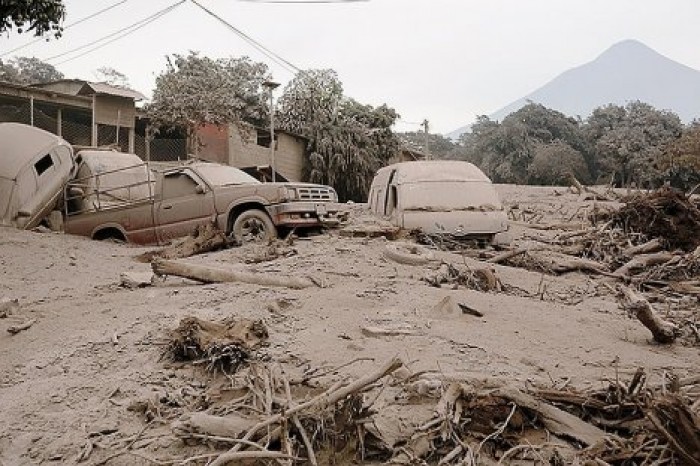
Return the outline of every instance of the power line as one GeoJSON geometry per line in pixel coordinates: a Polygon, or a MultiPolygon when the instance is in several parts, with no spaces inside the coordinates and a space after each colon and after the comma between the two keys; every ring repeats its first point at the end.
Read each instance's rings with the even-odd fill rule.
{"type": "MultiPolygon", "coordinates": [[[[63,29],[65,30],[87,21],[129,1],[130,0],[121,0],[113,4],[98,11],[67,25],[63,29]]],[[[40,37],[33,40],[1,54],[0,53],[0,57],[5,56],[34,44],[40,41],[44,40],[44,38],[40,37]]]]}
{"type": "Polygon", "coordinates": [[[291,72],[300,72],[301,70],[290,62],[261,44],[251,37],[239,29],[234,26],[218,15],[202,5],[196,0],[191,0],[194,4],[219,21],[236,34],[250,44],[274,61],[291,72]]]}
{"type": "Polygon", "coordinates": [[[180,0],[180,1],[165,8],[147,17],[132,24],[100,38],[83,45],[70,50],[45,59],[44,61],[51,61],[56,59],[90,47],[89,49],[84,52],[62,61],[55,63],[56,66],[76,59],[101,48],[133,33],[144,27],[168,13],[187,1],[188,0],[180,0]],[[91,47],[98,43],[95,47],[91,47]]]}

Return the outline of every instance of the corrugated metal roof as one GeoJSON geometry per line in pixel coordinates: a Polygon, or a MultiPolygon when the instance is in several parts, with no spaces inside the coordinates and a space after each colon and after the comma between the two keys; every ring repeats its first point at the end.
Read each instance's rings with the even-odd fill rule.
{"type": "Polygon", "coordinates": [[[21,170],[32,158],[38,154],[46,154],[57,145],[64,145],[69,146],[69,144],[60,137],[51,133],[38,128],[18,123],[0,123],[0,177],[11,179],[15,179],[21,170]]]}
{"type": "Polygon", "coordinates": [[[78,93],[80,95],[92,95],[92,94],[117,96],[137,100],[145,100],[146,98],[144,95],[137,91],[110,85],[106,83],[98,83],[86,82],[83,87],[78,93]]]}

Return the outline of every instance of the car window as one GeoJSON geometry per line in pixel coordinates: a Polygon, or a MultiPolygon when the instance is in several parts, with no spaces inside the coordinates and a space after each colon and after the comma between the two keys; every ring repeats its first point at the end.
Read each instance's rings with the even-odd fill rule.
{"type": "Polygon", "coordinates": [[[195,166],[195,170],[212,186],[222,186],[242,184],[261,184],[258,180],[239,169],[230,166],[211,164],[203,164],[195,166]]]}
{"type": "Polygon", "coordinates": [[[197,191],[198,183],[184,171],[179,171],[166,174],[163,179],[163,199],[169,199],[192,195],[198,195],[197,191]]]}

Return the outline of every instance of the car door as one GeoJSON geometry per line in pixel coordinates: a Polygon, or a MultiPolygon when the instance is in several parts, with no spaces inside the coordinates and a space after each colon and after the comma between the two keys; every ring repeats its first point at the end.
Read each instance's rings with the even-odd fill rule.
{"type": "Polygon", "coordinates": [[[210,222],[215,212],[213,191],[189,168],[183,168],[164,173],[161,187],[160,198],[156,211],[158,237],[159,241],[163,243],[173,239],[191,234],[198,226],[210,222]]]}

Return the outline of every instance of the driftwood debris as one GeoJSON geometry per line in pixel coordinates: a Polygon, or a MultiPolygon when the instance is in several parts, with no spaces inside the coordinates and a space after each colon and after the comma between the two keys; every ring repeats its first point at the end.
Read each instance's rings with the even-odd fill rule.
{"type": "Polygon", "coordinates": [[[236,282],[274,287],[284,287],[296,289],[300,289],[312,287],[317,285],[311,280],[303,277],[295,277],[272,275],[242,271],[225,270],[206,266],[190,264],[166,260],[156,259],[151,264],[154,273],[159,276],[177,276],[205,283],[213,283],[236,282]]]}
{"type": "Polygon", "coordinates": [[[416,266],[420,265],[424,265],[434,260],[434,256],[432,252],[426,248],[418,244],[397,242],[398,243],[390,243],[385,246],[383,253],[384,257],[401,264],[416,266]]]}
{"type": "Polygon", "coordinates": [[[6,318],[11,315],[15,313],[19,310],[19,301],[16,299],[2,298],[0,301],[0,318],[6,318]]]}
{"type": "Polygon", "coordinates": [[[234,319],[221,322],[213,322],[194,317],[186,317],[181,320],[177,328],[171,332],[168,344],[164,353],[173,361],[192,361],[197,364],[203,364],[211,371],[234,372],[251,357],[252,352],[268,339],[268,330],[262,322],[248,319],[234,319]]]}
{"type": "MultiPolygon", "coordinates": [[[[281,406],[281,412],[269,416],[252,427],[241,437],[237,439],[234,446],[227,452],[220,455],[210,463],[210,466],[221,466],[237,460],[241,451],[252,446],[251,444],[259,433],[273,431],[281,427],[280,439],[289,439],[288,429],[292,426],[298,426],[292,419],[296,416],[300,419],[303,415],[313,412],[323,412],[345,400],[351,399],[355,396],[360,394],[378,381],[388,376],[403,366],[402,360],[394,357],[376,370],[348,384],[336,384],[328,390],[302,403],[294,404],[288,401],[281,406]]],[[[359,423],[352,422],[350,428],[356,433],[364,429],[358,429],[359,423]]],[[[360,414],[365,415],[360,405],[354,408],[355,415],[360,414]]],[[[264,444],[253,448],[267,451],[264,444]]],[[[309,445],[310,441],[301,442],[302,445],[309,445]]],[[[336,419],[336,430],[340,427],[336,419]]],[[[353,420],[352,416],[345,420],[353,420]]],[[[287,400],[291,397],[287,397],[282,400],[287,400]]],[[[345,407],[349,407],[346,402],[345,407]]],[[[307,457],[312,456],[307,453],[307,457]]]]}
{"type": "Polygon", "coordinates": [[[8,332],[13,335],[25,330],[29,329],[35,322],[36,324],[36,319],[30,319],[20,324],[14,325],[7,328],[7,332],[8,332]]]}
{"type": "Polygon", "coordinates": [[[636,271],[654,265],[658,265],[667,263],[675,257],[674,254],[666,252],[655,252],[657,253],[645,254],[639,254],[614,271],[614,275],[625,276],[630,276],[636,271]]]}
{"type": "Polygon", "coordinates": [[[440,287],[444,284],[457,286],[461,285],[471,289],[482,291],[502,291],[502,284],[500,279],[494,270],[490,268],[479,268],[473,269],[465,266],[446,263],[442,263],[438,269],[425,275],[422,280],[435,287],[440,287]]]}
{"type": "Polygon", "coordinates": [[[683,193],[669,188],[663,188],[649,194],[640,194],[628,199],[625,205],[610,216],[611,227],[621,228],[625,233],[636,233],[644,235],[648,239],[658,238],[671,248],[679,248],[689,252],[700,245],[700,237],[697,233],[700,229],[700,209],[697,204],[683,193]]]}
{"type": "Polygon", "coordinates": [[[673,324],[662,319],[654,310],[648,300],[630,288],[625,286],[620,286],[619,289],[623,294],[626,300],[625,306],[631,314],[632,314],[646,327],[651,331],[654,339],[657,343],[668,344],[674,342],[677,337],[677,327],[673,324]]]}
{"type": "Polygon", "coordinates": [[[147,252],[136,257],[143,262],[150,262],[157,258],[162,259],[179,259],[222,249],[229,247],[235,243],[230,239],[213,223],[208,223],[203,225],[198,226],[192,234],[177,242],[159,250],[147,252]]]}

